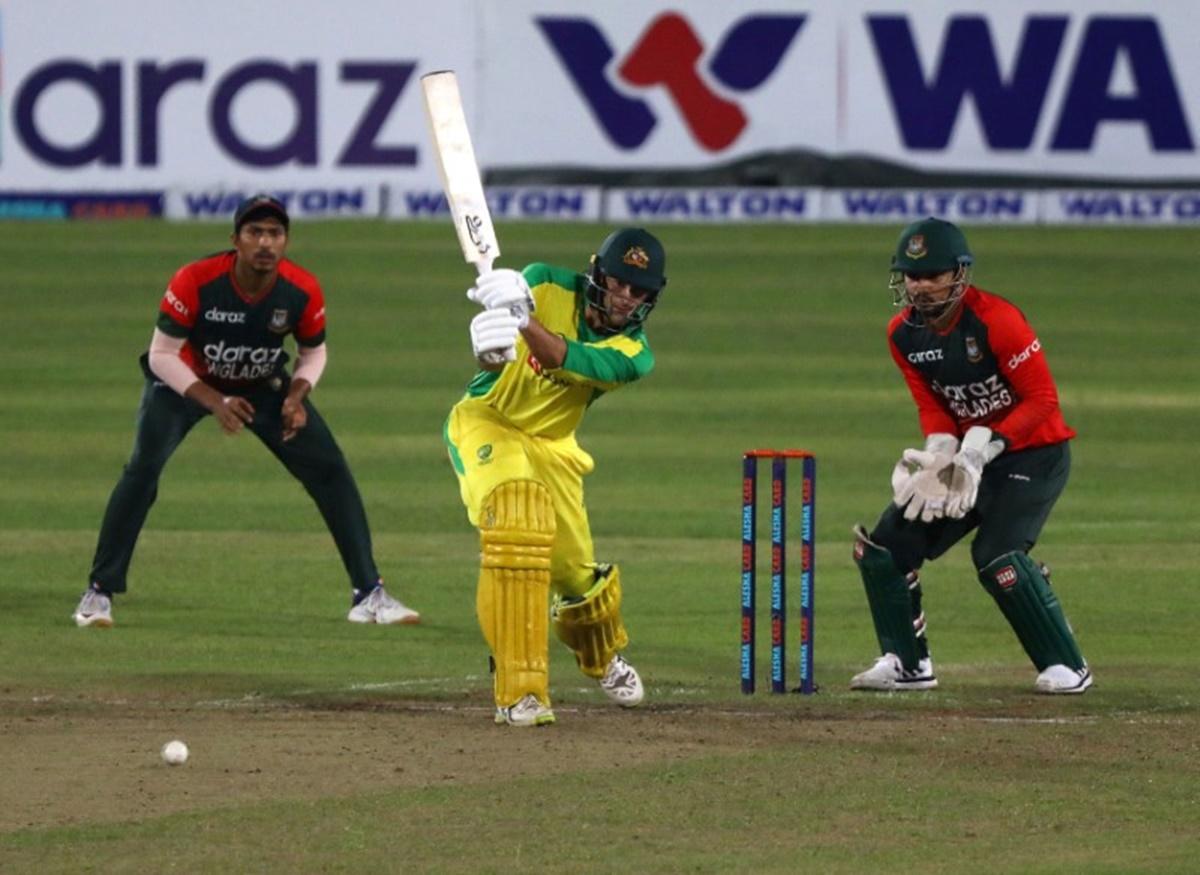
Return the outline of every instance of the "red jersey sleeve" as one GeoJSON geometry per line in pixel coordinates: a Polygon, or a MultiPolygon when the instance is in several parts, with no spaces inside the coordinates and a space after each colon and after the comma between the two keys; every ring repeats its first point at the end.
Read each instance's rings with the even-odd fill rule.
{"type": "Polygon", "coordinates": [[[323,292],[319,284],[314,279],[311,285],[305,289],[309,296],[307,304],[297,325],[295,333],[297,342],[309,346],[316,346],[323,342],[326,324],[326,313],[323,292]]]}
{"type": "Polygon", "coordinates": [[[958,426],[955,419],[933,392],[914,367],[906,360],[893,339],[893,331],[900,316],[896,316],[889,325],[888,338],[889,350],[904,378],[917,407],[922,433],[926,436],[935,433],[958,434],[958,426]]]}
{"type": "Polygon", "coordinates": [[[199,308],[199,288],[191,269],[191,265],[186,265],[178,270],[171,280],[160,302],[158,323],[158,327],[169,335],[177,337],[186,337],[190,330],[195,325],[199,308]]]}
{"type": "Polygon", "coordinates": [[[991,428],[1005,437],[1010,444],[1022,445],[1039,426],[1059,414],[1059,401],[1056,387],[1039,340],[1035,333],[1018,308],[1006,302],[1001,306],[995,307],[988,319],[989,342],[1002,374],[1014,388],[1019,401],[1002,419],[988,424],[991,428]]]}

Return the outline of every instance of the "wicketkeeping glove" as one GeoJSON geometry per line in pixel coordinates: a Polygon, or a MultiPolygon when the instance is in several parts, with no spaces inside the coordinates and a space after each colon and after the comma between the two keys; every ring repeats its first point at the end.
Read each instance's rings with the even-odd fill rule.
{"type": "Polygon", "coordinates": [[[915,471],[906,485],[900,492],[899,499],[904,501],[904,518],[915,521],[918,517],[924,522],[931,522],[944,516],[945,506],[948,494],[948,473],[951,467],[950,457],[943,454],[937,454],[915,449],[906,449],[901,460],[915,471]]]}
{"type": "Polygon", "coordinates": [[[468,298],[488,309],[508,309],[518,320],[518,328],[524,328],[528,323],[529,315],[535,311],[535,304],[528,284],[521,272],[510,269],[495,269],[479,275],[474,285],[467,293],[468,298]]]}
{"type": "Polygon", "coordinates": [[[952,456],[958,447],[958,441],[953,435],[946,433],[935,433],[928,436],[924,450],[906,449],[894,468],[892,474],[893,502],[899,508],[905,508],[905,519],[914,520],[919,517],[926,522],[930,522],[944,514],[952,456]]]}
{"type": "Polygon", "coordinates": [[[946,502],[945,512],[948,517],[959,519],[965,516],[975,505],[981,478],[984,467],[1004,450],[1005,444],[1002,438],[994,437],[991,429],[981,426],[974,426],[967,431],[963,439],[961,448],[954,457],[950,477],[949,495],[946,502]]]}
{"type": "Polygon", "coordinates": [[[502,352],[504,361],[514,361],[516,357],[515,346],[519,330],[517,317],[506,310],[485,310],[475,316],[470,323],[470,333],[473,351],[477,359],[500,360],[491,357],[495,352],[502,352]]]}

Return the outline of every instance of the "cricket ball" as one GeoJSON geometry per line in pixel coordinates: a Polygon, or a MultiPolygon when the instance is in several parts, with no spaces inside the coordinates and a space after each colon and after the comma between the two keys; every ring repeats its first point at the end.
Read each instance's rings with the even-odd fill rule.
{"type": "Polygon", "coordinates": [[[187,745],[183,742],[179,740],[172,740],[163,745],[161,752],[162,760],[169,765],[180,765],[186,762],[188,758],[189,752],[187,745]]]}

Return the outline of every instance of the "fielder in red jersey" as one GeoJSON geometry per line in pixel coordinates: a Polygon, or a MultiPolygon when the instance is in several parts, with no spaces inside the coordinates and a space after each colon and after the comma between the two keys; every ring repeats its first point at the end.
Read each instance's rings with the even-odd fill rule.
{"type": "Polygon", "coordinates": [[[291,224],[284,204],[265,194],[245,199],[234,214],[233,249],[188,264],[177,271],[161,299],[156,327],[142,366],[146,380],[138,415],[134,451],[106,507],[87,587],[72,617],[79,626],[112,627],[112,598],[126,590],[128,571],[136,542],[156,495],[160,473],[181,441],[200,420],[211,414],[226,433],[233,435],[248,427],[304,487],[325,519],[351,581],[352,603],[348,619],[360,623],[416,623],[420,616],[385,591],[374,559],[366,515],[354,477],[330,430],[308,397],[325,369],[325,298],[315,277],[285,257],[291,224]],[[287,372],[286,336],[295,337],[297,360],[293,373],[287,372]]]}
{"type": "Polygon", "coordinates": [[[1047,569],[1028,556],[1069,476],[1069,441],[1076,434],[1065,422],[1041,340],[1014,304],[969,283],[973,258],[964,235],[954,224],[930,218],[904,228],[893,259],[891,287],[902,310],[888,323],[889,348],[917,406],[925,447],[905,450],[892,475],[893,499],[871,533],[857,525],[854,556],[862,576],[882,656],[851,680],[851,688],[869,690],[923,690],[937,687],[927,638],[919,569],[974,531],[971,552],[981,583],[995,600],[1037,670],[1036,691],[1054,694],[1083,693],[1092,683],[1092,675],[1049,582],[1047,569]]]}

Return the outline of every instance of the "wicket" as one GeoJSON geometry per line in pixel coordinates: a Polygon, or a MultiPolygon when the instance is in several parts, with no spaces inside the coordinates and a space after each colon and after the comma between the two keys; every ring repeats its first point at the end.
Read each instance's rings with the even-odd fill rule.
{"type": "Polygon", "coordinates": [[[795,449],[775,450],[757,449],[743,453],[742,515],[741,635],[741,689],[746,695],[755,693],[755,635],[756,617],[757,479],[759,459],[771,459],[771,680],[773,693],[786,693],[786,474],[788,459],[800,459],[802,470],[799,673],[800,685],[796,691],[805,694],[815,693],[813,657],[815,540],[815,495],[816,459],[810,451],[795,449]]]}

